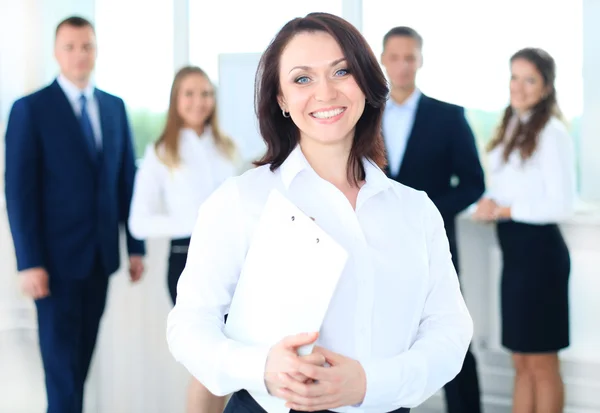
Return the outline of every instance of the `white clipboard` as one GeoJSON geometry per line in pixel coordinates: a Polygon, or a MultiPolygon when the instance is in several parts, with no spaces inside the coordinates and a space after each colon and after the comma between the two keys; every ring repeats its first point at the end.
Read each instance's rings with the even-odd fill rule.
{"type": "MultiPolygon", "coordinates": [[[[227,337],[248,345],[274,345],[286,336],[307,332],[316,332],[320,330],[330,302],[348,258],[347,252],[309,217],[278,191],[274,189],[269,196],[254,233],[232,300],[224,333],[227,337]]],[[[268,396],[252,395],[268,412],[289,411],[285,409],[283,400],[268,396]]],[[[313,344],[299,349],[299,354],[303,355],[312,353],[313,344]]]]}

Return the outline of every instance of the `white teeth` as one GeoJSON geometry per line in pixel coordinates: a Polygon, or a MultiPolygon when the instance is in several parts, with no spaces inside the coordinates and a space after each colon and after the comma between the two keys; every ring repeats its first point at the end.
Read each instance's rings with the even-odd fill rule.
{"type": "Polygon", "coordinates": [[[326,119],[331,118],[340,114],[345,111],[345,108],[337,108],[339,109],[328,110],[330,111],[313,112],[312,115],[316,118],[322,119],[326,119]]]}

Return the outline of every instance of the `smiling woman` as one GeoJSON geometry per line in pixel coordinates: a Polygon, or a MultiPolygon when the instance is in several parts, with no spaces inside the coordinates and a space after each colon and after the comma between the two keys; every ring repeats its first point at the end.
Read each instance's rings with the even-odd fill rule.
{"type": "Polygon", "coordinates": [[[281,89],[279,103],[284,111],[289,111],[291,119],[301,132],[300,139],[315,141],[314,143],[336,143],[341,140],[351,143],[349,136],[353,131],[355,125],[365,109],[365,96],[347,68],[348,62],[342,57],[331,62],[326,60],[328,56],[343,55],[341,48],[332,36],[323,32],[317,33],[302,33],[292,39],[282,54],[280,65],[281,89]],[[290,67],[294,62],[306,60],[311,48],[318,50],[309,66],[298,66],[290,67]]]}
{"type": "Polygon", "coordinates": [[[268,150],[258,167],[227,181],[200,207],[185,268],[179,280],[177,302],[168,319],[168,341],[172,354],[215,395],[234,393],[224,412],[286,413],[290,411],[325,411],[353,406],[363,413],[402,412],[425,401],[458,373],[472,336],[472,323],[461,294],[441,216],[431,201],[422,193],[389,180],[380,168],[385,163],[381,120],[388,91],[385,78],[372,51],[357,29],[341,18],[325,13],[313,13],[286,23],[262,56],[256,79],[256,106],[260,129],[268,150]],[[345,266],[319,332],[308,331],[281,338],[279,342],[248,343],[228,338],[223,331],[223,316],[231,304],[259,218],[272,191],[278,191],[308,215],[352,257],[345,266]],[[316,343],[312,354],[299,356],[297,348],[316,343]]]}
{"type": "Polygon", "coordinates": [[[569,308],[569,281],[571,270],[571,261],[569,249],[564,240],[559,225],[572,215],[575,205],[575,176],[573,142],[561,120],[555,87],[556,69],[554,59],[543,49],[528,48],[517,51],[511,58],[510,103],[506,109],[496,137],[489,145],[490,185],[485,197],[479,201],[474,217],[487,221],[497,221],[496,229],[503,260],[501,288],[502,344],[511,352],[516,372],[513,405],[517,411],[527,410],[529,406],[536,405],[541,411],[556,412],[564,410],[564,390],[560,372],[558,352],[570,345],[569,308]]]}
{"type": "MultiPolygon", "coordinates": [[[[359,45],[351,44],[344,31],[354,27],[346,23],[338,27],[312,21],[297,20],[285,26],[264,54],[256,80],[258,101],[257,110],[261,134],[267,143],[267,153],[256,165],[271,164],[272,171],[280,166],[301,139],[305,145],[343,143],[349,153],[347,170],[349,181],[355,185],[365,177],[360,164],[361,156],[367,156],[380,167],[385,166],[385,153],[380,134],[381,112],[387,97],[388,90],[384,76],[375,59],[367,59],[366,63],[360,62],[359,57],[371,55],[369,47],[361,36],[359,45]],[[271,117],[275,101],[281,107],[285,117],[271,117]],[[358,47],[360,52],[351,52],[352,47],[358,47]],[[278,60],[280,55],[278,64],[267,64],[278,60]],[[289,111],[290,121],[285,115],[289,111]]],[[[343,182],[345,177],[336,177],[337,183],[343,182]]]]}
{"type": "MultiPolygon", "coordinates": [[[[171,247],[168,261],[167,282],[172,302],[176,301],[178,280],[185,266],[189,241],[199,205],[227,178],[236,174],[236,149],[232,141],[222,133],[219,126],[212,83],[203,70],[193,66],[185,66],[178,71],[173,81],[167,118],[163,131],[155,143],[149,145],[136,175],[128,225],[132,234],[141,239],[151,239],[166,237],[171,238],[171,247]]],[[[221,412],[224,404],[224,399],[214,398],[198,381],[192,380],[188,392],[188,411],[201,411],[205,413],[221,412]]]]}

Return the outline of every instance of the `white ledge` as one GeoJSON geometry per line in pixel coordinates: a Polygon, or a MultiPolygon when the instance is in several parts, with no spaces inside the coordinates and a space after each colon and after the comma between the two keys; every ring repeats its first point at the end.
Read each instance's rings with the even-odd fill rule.
{"type": "MultiPolygon", "coordinates": [[[[600,203],[594,203],[578,201],[575,211],[575,214],[569,218],[561,222],[560,225],[573,225],[577,226],[584,225],[600,226],[600,203]]],[[[479,221],[476,221],[471,218],[471,207],[457,217],[462,222],[469,221],[480,223],[479,221]]],[[[490,225],[486,223],[481,223],[481,225],[490,225]]]]}

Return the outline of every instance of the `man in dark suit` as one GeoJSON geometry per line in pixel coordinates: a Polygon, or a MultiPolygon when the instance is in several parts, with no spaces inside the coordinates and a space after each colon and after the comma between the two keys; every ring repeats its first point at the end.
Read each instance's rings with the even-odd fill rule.
{"type": "MultiPolygon", "coordinates": [[[[427,193],[439,210],[444,220],[454,264],[458,272],[458,256],[455,228],[455,216],[479,199],[484,191],[484,175],[480,163],[474,136],[465,118],[463,108],[431,98],[420,92],[416,86],[416,74],[422,63],[422,37],[409,27],[395,27],[384,36],[384,50],[382,54],[382,62],[387,72],[391,85],[391,95],[384,112],[383,131],[388,157],[387,175],[401,183],[427,193]]],[[[455,379],[445,386],[448,413],[477,413],[481,412],[479,387],[475,359],[469,350],[465,359],[462,370],[455,379]]]]}
{"type": "MultiPolygon", "coordinates": [[[[60,23],[56,29],[55,56],[60,67],[60,75],[52,84],[15,102],[10,114],[6,132],[6,197],[8,214],[23,290],[34,299],[37,309],[40,348],[44,367],[49,413],[82,413],[84,384],[92,357],[101,317],[104,311],[109,276],[119,268],[119,225],[127,222],[135,172],[134,152],[123,100],[94,88],[90,80],[96,57],[95,34],[91,22],[78,17],[71,17],[60,23]]],[[[135,282],[142,277],[144,245],[127,234],[130,278],[135,282]]]]}

